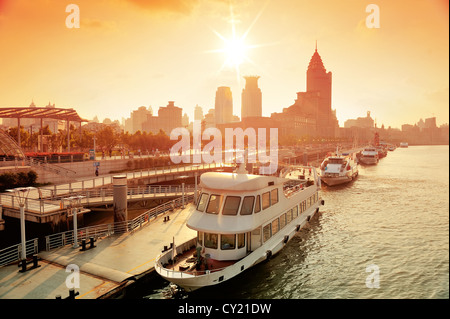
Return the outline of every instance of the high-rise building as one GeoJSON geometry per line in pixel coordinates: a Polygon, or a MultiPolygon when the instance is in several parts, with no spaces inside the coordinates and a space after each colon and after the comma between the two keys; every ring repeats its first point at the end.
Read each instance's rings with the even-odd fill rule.
{"type": "Polygon", "coordinates": [[[202,121],[203,119],[203,111],[201,107],[197,105],[196,106],[194,110],[194,120],[202,121]]]}
{"type": "Polygon", "coordinates": [[[147,116],[151,116],[152,114],[152,110],[150,106],[148,110],[145,106],[141,106],[136,110],[131,112],[131,133],[133,134],[138,131],[143,131],[143,123],[147,120],[147,116]]]}
{"type": "Polygon", "coordinates": [[[316,45],[316,49],[309,63],[307,71],[307,88],[306,92],[297,92],[297,98],[294,104],[287,108],[284,108],[282,113],[273,113],[271,117],[283,123],[283,130],[286,134],[290,134],[299,136],[304,135],[327,137],[335,137],[339,127],[335,112],[331,107],[331,93],[332,73],[326,71],[316,45]]]}
{"type": "Polygon", "coordinates": [[[233,118],[233,106],[231,88],[222,86],[224,87],[218,87],[216,92],[215,103],[215,124],[230,123],[233,118]]]}
{"type": "Polygon", "coordinates": [[[262,117],[262,94],[257,82],[260,76],[247,76],[243,78],[245,78],[246,82],[245,87],[242,92],[241,113],[241,119],[252,117],[262,117]]]}
{"type": "Polygon", "coordinates": [[[171,131],[175,128],[182,127],[182,108],[178,107],[174,105],[174,101],[170,101],[166,107],[160,107],[158,111],[158,116],[148,115],[145,122],[143,124],[143,130],[154,134],[158,134],[160,130],[164,131],[166,135],[170,135],[171,131]]]}

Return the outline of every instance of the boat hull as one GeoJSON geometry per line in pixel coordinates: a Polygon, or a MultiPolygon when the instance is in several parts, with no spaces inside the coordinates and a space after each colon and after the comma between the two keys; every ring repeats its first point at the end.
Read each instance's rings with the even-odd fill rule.
{"type": "Polygon", "coordinates": [[[352,176],[341,176],[337,177],[321,177],[322,182],[323,182],[329,186],[334,186],[343,184],[351,182],[353,180],[352,176]]]}
{"type": "Polygon", "coordinates": [[[374,165],[378,163],[378,158],[368,157],[362,157],[361,156],[360,161],[362,164],[370,165],[374,165]]]}
{"type": "Polygon", "coordinates": [[[165,279],[181,287],[186,291],[191,292],[203,287],[216,285],[231,279],[239,274],[278,253],[295,235],[301,228],[305,226],[314,215],[318,212],[321,201],[318,201],[309,208],[290,223],[280,230],[265,243],[242,259],[229,266],[222,269],[207,271],[202,274],[198,275],[170,269],[163,267],[164,263],[169,259],[172,254],[171,249],[156,258],[155,267],[156,272],[165,279]]]}

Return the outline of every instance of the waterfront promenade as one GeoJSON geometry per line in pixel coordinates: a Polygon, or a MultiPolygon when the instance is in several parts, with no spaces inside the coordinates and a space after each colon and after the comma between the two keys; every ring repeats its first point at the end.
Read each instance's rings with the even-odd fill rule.
{"type": "Polygon", "coordinates": [[[39,253],[41,267],[22,273],[18,272],[17,264],[10,265],[0,268],[0,299],[54,299],[58,294],[64,298],[68,296],[69,290],[66,284],[66,279],[73,274],[65,269],[69,265],[76,265],[80,271],[79,281],[80,285],[75,290],[78,294],[76,299],[93,299],[109,295],[127,287],[137,280],[154,270],[154,263],[156,258],[165,246],[169,246],[173,239],[179,244],[195,236],[196,232],[186,227],[186,220],[193,211],[194,206],[190,204],[183,210],[179,209],[159,216],[138,230],[120,235],[113,235],[95,242],[96,247],[82,252],[77,248],[67,246],[46,252],[39,253]],[[166,216],[170,217],[169,221],[163,221],[166,216]]]}

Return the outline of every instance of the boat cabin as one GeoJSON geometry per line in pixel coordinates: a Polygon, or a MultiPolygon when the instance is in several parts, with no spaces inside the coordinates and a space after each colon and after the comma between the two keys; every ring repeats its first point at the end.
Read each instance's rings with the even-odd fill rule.
{"type": "Polygon", "coordinates": [[[315,183],[307,180],[288,180],[283,178],[245,174],[221,173],[206,173],[201,176],[201,185],[202,189],[196,209],[187,222],[187,226],[197,231],[197,247],[201,247],[201,254],[216,260],[236,260],[242,258],[259,247],[266,241],[297,217],[304,210],[319,199],[317,191],[310,188],[311,198],[295,205],[291,198],[308,189],[315,183]]]}

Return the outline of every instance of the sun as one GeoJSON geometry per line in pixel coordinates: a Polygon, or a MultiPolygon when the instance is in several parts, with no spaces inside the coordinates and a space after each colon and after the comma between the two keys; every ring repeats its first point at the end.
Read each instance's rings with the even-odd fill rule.
{"type": "Polygon", "coordinates": [[[229,67],[237,67],[241,65],[247,58],[246,54],[248,50],[248,48],[244,42],[244,39],[240,38],[233,38],[225,41],[225,47],[222,49],[225,54],[225,64],[229,67]]]}
{"type": "Polygon", "coordinates": [[[236,27],[241,21],[236,20],[233,12],[233,8],[230,4],[230,17],[229,22],[231,26],[231,36],[226,37],[217,31],[211,28],[214,33],[223,41],[223,47],[219,49],[209,50],[205,52],[210,53],[220,53],[224,55],[224,62],[219,71],[220,72],[224,69],[235,69],[238,84],[240,80],[240,70],[244,63],[249,63],[256,66],[255,62],[249,57],[249,52],[251,49],[258,48],[266,45],[262,44],[252,45],[248,44],[246,40],[249,33],[261,15],[267,5],[268,5],[269,1],[264,5],[261,9],[250,25],[244,33],[240,35],[237,34],[236,27]]]}

